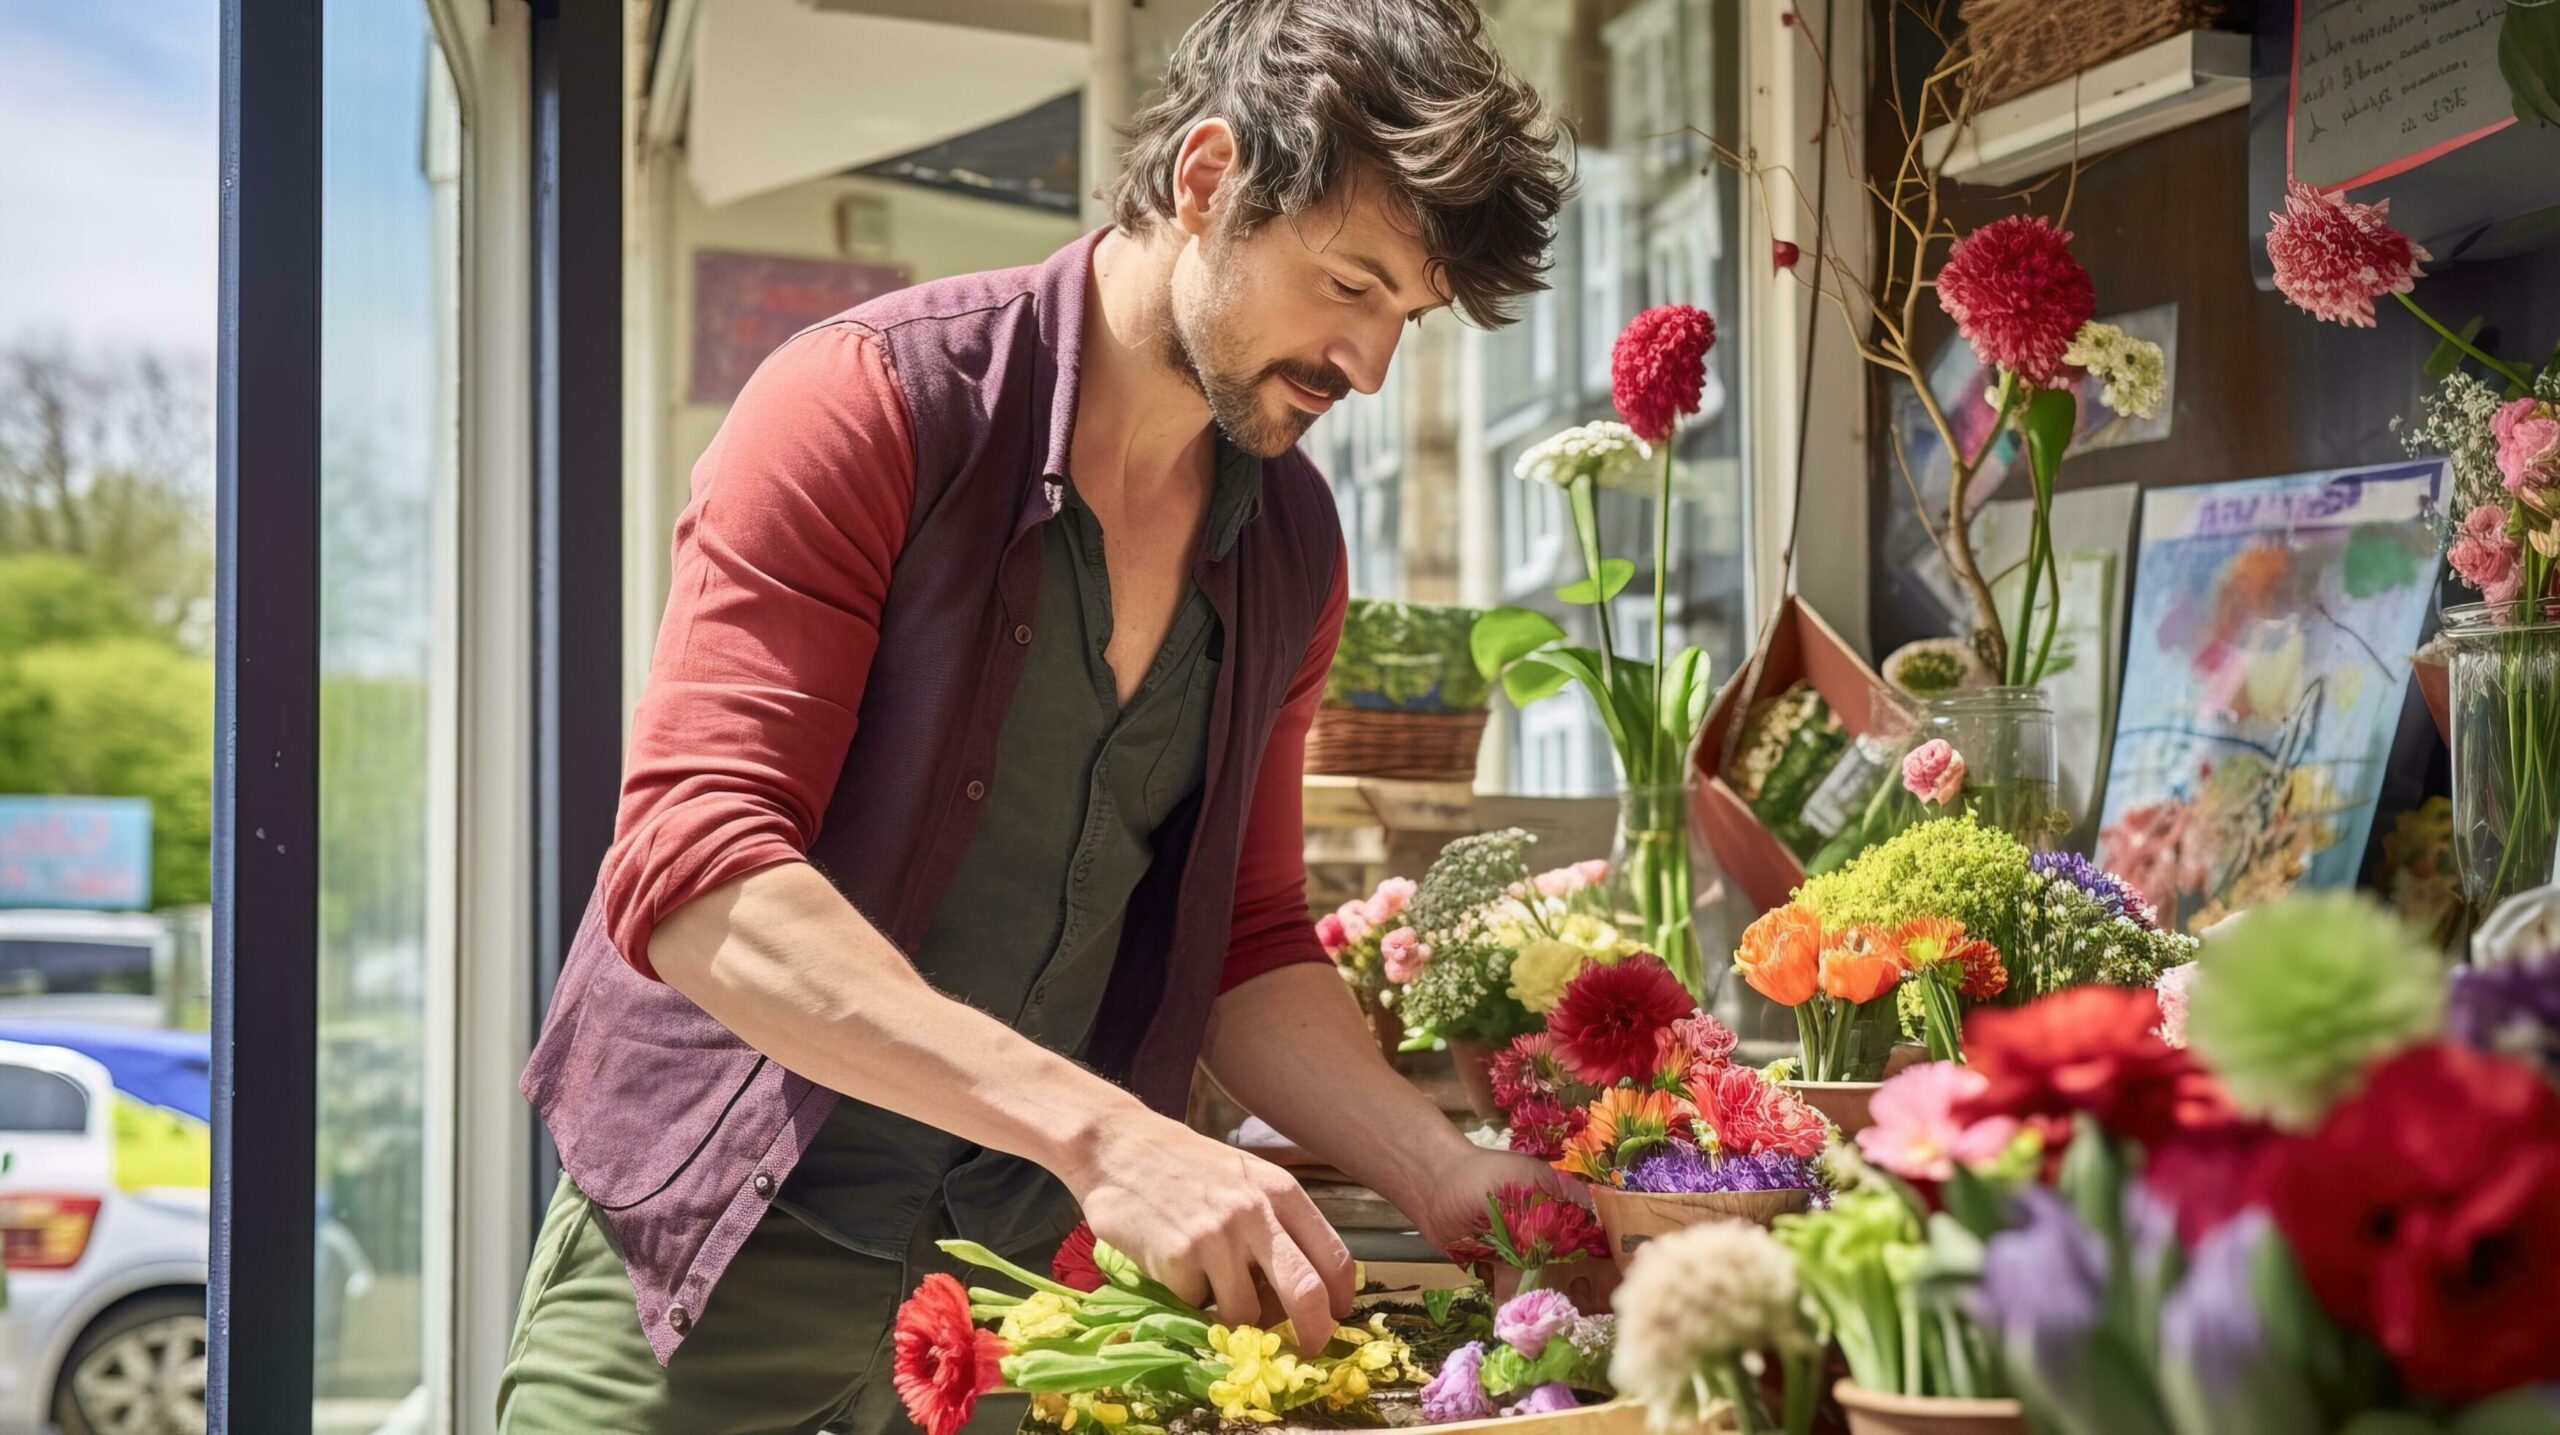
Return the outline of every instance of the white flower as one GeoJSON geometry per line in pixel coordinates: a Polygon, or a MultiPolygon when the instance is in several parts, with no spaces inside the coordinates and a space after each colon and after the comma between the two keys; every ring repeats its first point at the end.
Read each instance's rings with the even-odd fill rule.
{"type": "Polygon", "coordinates": [[[1597,486],[1650,494],[1651,485],[1638,467],[1652,456],[1652,449],[1625,424],[1613,421],[1598,421],[1559,431],[1524,451],[1515,464],[1515,473],[1520,479],[1541,481],[1563,489],[1580,478],[1590,478],[1597,486]]]}
{"type": "Polygon", "coordinates": [[[2119,414],[2138,419],[2152,418],[2166,397],[2166,360],[2160,345],[2135,338],[2116,326],[2092,321],[2084,325],[2065,354],[2065,361],[2095,373],[2103,380],[2102,401],[2119,414]]]}
{"type": "Polygon", "coordinates": [[[1609,1375],[1618,1391],[1643,1403],[1658,1429],[1695,1421],[1700,1415],[1701,1373],[1710,1363],[1773,1348],[1797,1349],[1809,1344],[1793,1257],[1766,1229],[1739,1221],[1715,1220],[1646,1241],[1611,1299],[1619,1324],[1609,1375]]]}
{"type": "Polygon", "coordinates": [[[2188,1001],[2200,965],[2191,961],[2164,969],[2154,983],[2163,1020],[2159,1032],[2165,1043],[2174,1048],[2186,1047],[2185,1030],[2188,1001]]]}
{"type": "Polygon", "coordinates": [[[2474,963],[2484,966],[2518,963],[2560,949],[2560,884],[2522,891],[2506,899],[2479,925],[2472,938],[2472,955],[2474,963]]]}

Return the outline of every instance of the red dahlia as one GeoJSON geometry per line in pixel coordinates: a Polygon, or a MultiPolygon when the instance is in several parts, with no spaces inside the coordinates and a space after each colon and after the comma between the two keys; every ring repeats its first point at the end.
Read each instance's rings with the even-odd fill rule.
{"type": "Polygon", "coordinates": [[[2151,989],[2094,985],[2066,989],[2017,1008],[1979,1007],[1966,1018],[1962,1044],[1969,1066],[1988,1080],[1979,1094],[1963,1103],[1957,1115],[1966,1122],[2002,1115],[2017,1118],[2042,1133],[2048,1151],[2058,1151],[2069,1139],[2073,1115],[2087,1111],[2108,1131],[2152,1146],[2228,1125],[2235,1119],[2223,1088],[2183,1050],[2169,1048],[2159,1036],[2158,998],[2151,989]]]}
{"type": "Polygon", "coordinates": [[[1081,1291],[1099,1290],[1107,1281],[1094,1258],[1096,1237],[1089,1223],[1079,1222],[1060,1245],[1052,1260],[1052,1278],[1060,1283],[1081,1291]]]}
{"type": "Polygon", "coordinates": [[[1640,439],[1658,443],[1668,436],[1680,416],[1696,414],[1701,404],[1705,378],[1705,357],[1715,341],[1715,323],[1708,313],[1692,306],[1674,304],[1644,310],[1633,318],[1615,342],[1611,363],[1613,403],[1624,420],[1640,439]]]}
{"type": "Polygon", "coordinates": [[[2063,356],[2095,310],[2094,286],[2087,272],[2067,247],[2072,236],[2039,217],[2012,215],[1985,225],[1954,245],[1936,279],[1939,301],[1983,363],[2012,371],[2021,382],[2047,388],[2059,386],[2067,371],[2063,356]]]}
{"type": "Polygon", "coordinates": [[[1568,984],[1547,1022],[1558,1056],[1569,1073],[1594,1086],[1609,1087],[1624,1081],[1646,1081],[1656,1072],[1658,1034],[1696,1009],[1693,998],[1657,956],[1639,952],[1617,963],[1589,965],[1568,984]]]}
{"type": "Polygon", "coordinates": [[[954,1435],[970,1419],[979,1398],[1002,1382],[998,1363],[1009,1351],[1003,1339],[972,1324],[967,1291],[953,1276],[937,1272],[929,1275],[897,1312],[894,1328],[894,1385],[910,1418],[929,1435],[954,1435]]]}
{"type": "Polygon", "coordinates": [[[2409,292],[2431,255],[2387,222],[2388,200],[2367,204],[2346,202],[2298,181],[2289,183],[2285,210],[2271,215],[2267,249],[2277,287],[2291,303],[2318,318],[2351,326],[2374,327],[2374,301],[2387,294],[2409,292]]]}
{"type": "Polygon", "coordinates": [[[2560,1099],[2533,1068],[2511,1059],[2447,1044],[2412,1049],[2372,1069],[2362,1090],[2338,1105],[2309,1137],[2283,1145],[2260,1187],[2313,1292],[2341,1323],[2377,1338],[2411,1388],[2457,1403],[2560,1377],[2560,1236],[2560,1099]]]}

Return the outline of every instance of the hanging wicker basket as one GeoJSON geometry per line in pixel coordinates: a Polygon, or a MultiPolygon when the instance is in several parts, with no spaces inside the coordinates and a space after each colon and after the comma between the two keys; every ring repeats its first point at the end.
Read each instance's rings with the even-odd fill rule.
{"type": "Polygon", "coordinates": [[[1307,737],[1302,769],[1306,774],[1465,782],[1476,775],[1477,754],[1488,715],[1484,709],[1449,714],[1400,712],[1347,707],[1319,706],[1307,737]]]}
{"type": "Polygon", "coordinates": [[[2227,0],[2070,0],[1962,0],[1963,40],[1977,58],[1967,83],[1979,106],[1995,105],[2172,36],[2222,23],[2231,11],[2227,0]]]}

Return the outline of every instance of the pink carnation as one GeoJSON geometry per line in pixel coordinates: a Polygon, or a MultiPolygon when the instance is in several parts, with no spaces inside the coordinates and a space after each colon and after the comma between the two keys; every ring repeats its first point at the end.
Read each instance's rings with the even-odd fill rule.
{"type": "Polygon", "coordinates": [[[2388,199],[2370,205],[2346,202],[2298,181],[2288,184],[2285,210],[2272,215],[2266,246],[2277,287],[2290,302],[2317,318],[2351,326],[2374,327],[2374,301],[2384,295],[2410,292],[2430,255],[2387,222],[2388,199]]]}
{"type": "Polygon", "coordinates": [[[2064,356],[2083,326],[2094,316],[2096,305],[2093,280],[2067,247],[2072,236],[2040,217],[2012,215],[1983,226],[1954,245],[1935,280],[1940,302],[1983,363],[2011,371],[2022,382],[2039,387],[2057,387],[2071,371],[2064,356]]]}
{"type": "Polygon", "coordinates": [[[1699,1066],[1714,1066],[1726,1063],[1738,1045],[1738,1036],[1732,1029],[1710,1013],[1699,1010],[1672,1023],[1671,1033],[1699,1066]]]}
{"type": "Polygon", "coordinates": [[[2504,486],[2524,501],[2546,512],[2551,508],[2550,489],[2560,482],[2560,411],[2550,401],[2524,396],[2502,406],[2490,421],[2504,486]]]}
{"type": "Polygon", "coordinates": [[[1401,914],[1417,892],[1417,884],[1411,878],[1391,877],[1382,882],[1364,905],[1363,914],[1373,926],[1386,926],[1401,914]]]}
{"type": "Polygon", "coordinates": [[[2508,514],[2501,504],[2478,504],[2467,513],[2448,552],[2448,560],[2458,575],[2478,590],[2489,603],[2510,603],[2518,594],[2521,582],[2520,564],[2521,550],[2515,539],[2506,532],[2508,514]]]}
{"type": "Polygon", "coordinates": [[[1966,775],[1966,764],[1961,754],[1945,739],[1933,739],[1910,751],[1904,759],[1902,774],[1905,788],[1924,801],[1942,805],[1950,803],[1961,793],[1966,775]]]}
{"type": "Polygon", "coordinates": [[[1609,864],[1604,860],[1589,860],[1550,870],[1536,875],[1531,882],[1539,897],[1561,899],[1597,885],[1606,879],[1609,864]]]}
{"type": "Polygon", "coordinates": [[[1952,1062],[1934,1062],[1908,1068],[1878,1087],[1870,1103],[1873,1124],[1855,1135],[1861,1153],[1879,1167],[1910,1180],[1946,1181],[1958,1162],[1971,1166],[1996,1159],[2017,1135],[2020,1124],[2012,1117],[1996,1116],[1968,1123],[1957,1116],[1958,1107],[1989,1089],[1989,1078],[1969,1067],[1952,1062]]]}
{"type": "Polygon", "coordinates": [[[1377,926],[1367,917],[1365,900],[1355,899],[1344,903],[1334,914],[1342,926],[1344,945],[1353,945],[1365,940],[1377,926]]]}
{"type": "Polygon", "coordinates": [[[1429,962],[1429,948],[1421,943],[1417,932],[1412,927],[1399,927],[1382,938],[1381,950],[1385,975],[1390,982],[1401,985],[1411,982],[1429,962]]]}
{"type": "Polygon", "coordinates": [[[1348,946],[1343,922],[1338,914],[1328,913],[1315,922],[1315,934],[1322,948],[1328,957],[1338,957],[1348,946]]]}

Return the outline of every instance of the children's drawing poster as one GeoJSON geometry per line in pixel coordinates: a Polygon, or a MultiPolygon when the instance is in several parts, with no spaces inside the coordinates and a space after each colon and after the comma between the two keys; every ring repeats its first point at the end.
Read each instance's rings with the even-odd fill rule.
{"type": "Polygon", "coordinates": [[[2439,460],[2150,491],[2143,498],[2123,680],[2097,856],[2159,906],[2163,921],[2191,931],[2299,885],[2351,886],[2364,850],[2406,684],[2433,592],[2446,473],[2439,460]]]}

